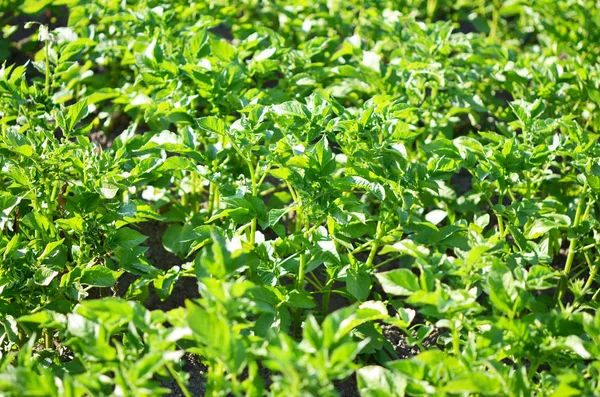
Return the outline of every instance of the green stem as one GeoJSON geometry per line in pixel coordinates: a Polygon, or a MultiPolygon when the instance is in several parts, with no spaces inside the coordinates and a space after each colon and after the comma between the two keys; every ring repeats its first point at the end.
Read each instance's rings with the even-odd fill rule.
{"type": "MultiPolygon", "coordinates": [[[[323,289],[323,286],[315,279],[310,277],[306,277],[305,280],[314,287],[316,291],[313,291],[312,294],[314,294],[318,292],[319,290],[323,289]]],[[[310,276],[310,272],[309,275],[310,276]]]]}
{"type": "Polygon", "coordinates": [[[47,328],[46,327],[43,331],[44,342],[44,346],[46,349],[50,349],[53,348],[52,338],[52,334],[50,330],[47,328]]]}
{"type": "Polygon", "coordinates": [[[255,245],[255,241],[257,226],[257,219],[255,218],[253,218],[251,222],[250,240],[250,244],[253,246],[255,245]]]}
{"type": "Polygon", "coordinates": [[[452,327],[452,339],[453,351],[456,356],[460,356],[460,334],[458,328],[455,323],[454,323],[452,327]]]}
{"type": "MultiPolygon", "coordinates": [[[[499,232],[501,240],[505,237],[505,229],[503,221],[502,215],[495,211],[494,212],[494,213],[497,219],[499,232]]],[[[502,205],[504,198],[504,193],[502,193],[499,197],[499,204],[502,205]]],[[[496,181],[496,184],[499,191],[500,191],[500,185],[498,181],[496,181]]],[[[493,206],[491,200],[488,199],[488,203],[492,208],[493,206]]]]}
{"type": "Polygon", "coordinates": [[[373,269],[378,269],[384,266],[393,261],[397,260],[403,256],[404,255],[395,255],[397,256],[393,256],[373,266],[373,269]]]}
{"type": "Polygon", "coordinates": [[[45,43],[45,90],[46,96],[50,96],[50,70],[49,49],[49,43],[48,39],[45,43]]]}
{"type": "Polygon", "coordinates": [[[296,287],[298,291],[300,291],[304,289],[304,282],[305,276],[304,271],[306,264],[306,256],[305,252],[300,253],[299,265],[298,274],[296,287]]]}
{"type": "Polygon", "coordinates": [[[372,240],[362,244],[356,248],[352,251],[351,252],[352,255],[362,252],[367,248],[373,244],[375,242],[372,240]]]}
{"type": "MultiPolygon", "coordinates": [[[[588,278],[583,288],[583,291],[587,291],[591,286],[596,277],[598,270],[600,266],[600,258],[596,260],[596,262],[592,265],[591,266],[591,270],[588,278]]],[[[586,252],[585,255],[586,259],[588,262],[588,264],[591,264],[591,259],[590,261],[589,256],[586,252]]]]}
{"type": "MultiPolygon", "coordinates": [[[[299,292],[304,290],[304,271],[306,263],[306,255],[304,251],[300,254],[298,274],[296,282],[296,288],[299,292]]],[[[294,313],[293,330],[293,334],[299,337],[301,333],[301,309],[297,308],[294,313]]]]}
{"type": "Polygon", "coordinates": [[[371,268],[373,265],[374,258],[378,249],[380,244],[380,240],[383,234],[382,220],[379,220],[377,224],[376,238],[371,248],[366,264],[367,268],[371,268]]]}
{"type": "Polygon", "coordinates": [[[185,397],[192,397],[191,393],[188,390],[184,383],[179,374],[175,371],[170,363],[165,364],[165,365],[171,375],[175,380],[179,387],[185,397]]]}
{"type": "Polygon", "coordinates": [[[184,207],[188,205],[189,201],[189,196],[188,194],[184,192],[182,195],[181,199],[181,203],[184,207]]]}
{"type": "Polygon", "coordinates": [[[190,190],[191,190],[192,207],[194,212],[198,212],[199,208],[198,182],[197,173],[194,171],[192,171],[190,176],[191,182],[190,190]]]}
{"type": "Polygon", "coordinates": [[[60,186],[60,180],[54,181],[50,197],[50,202],[53,203],[55,202],[58,194],[59,184],[60,186]]]}
{"type": "MultiPolygon", "coordinates": [[[[567,280],[573,264],[578,239],[576,237],[570,239],[567,257],[562,277],[559,283],[556,298],[559,302],[563,298],[567,285],[567,280]]],[[[574,230],[579,226],[582,219],[582,213],[584,204],[586,200],[587,184],[585,184],[581,193],[576,211],[574,220],[573,225],[574,230]]],[[[585,213],[589,213],[587,209],[585,213]]]]}
{"type": "Polygon", "coordinates": [[[326,286],[322,300],[322,315],[325,316],[328,314],[329,310],[329,306],[331,293],[334,281],[333,278],[329,278],[326,284],[326,286]]]}
{"type": "Polygon", "coordinates": [[[492,24],[490,30],[490,37],[495,38],[497,30],[499,18],[499,9],[495,1],[493,2],[492,15],[492,24]]]}
{"type": "MultiPolygon", "coordinates": [[[[251,161],[247,161],[250,172],[251,177],[252,189],[252,196],[257,198],[258,183],[255,169],[252,165],[251,161]]],[[[250,241],[250,245],[253,246],[255,245],[256,234],[257,224],[257,218],[253,218],[251,222],[250,241]]]]}
{"type": "Polygon", "coordinates": [[[208,208],[208,215],[209,219],[212,216],[214,208],[214,192],[215,186],[213,182],[209,182],[209,189],[208,208]]]}
{"type": "Polygon", "coordinates": [[[432,22],[433,18],[434,15],[437,8],[437,0],[428,0],[427,3],[427,22],[430,23],[432,22]]]}

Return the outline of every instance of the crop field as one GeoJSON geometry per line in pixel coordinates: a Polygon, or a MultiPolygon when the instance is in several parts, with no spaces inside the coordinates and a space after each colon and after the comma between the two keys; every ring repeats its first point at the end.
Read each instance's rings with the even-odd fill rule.
{"type": "Polygon", "coordinates": [[[600,396],[600,0],[0,0],[0,397],[167,396],[389,397],[412,396],[600,396]]]}

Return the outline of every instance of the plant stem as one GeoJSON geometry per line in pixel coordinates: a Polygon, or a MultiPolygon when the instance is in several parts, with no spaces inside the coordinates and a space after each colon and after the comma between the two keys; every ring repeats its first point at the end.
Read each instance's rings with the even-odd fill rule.
{"type": "Polygon", "coordinates": [[[46,96],[50,96],[50,70],[49,49],[49,42],[47,39],[45,42],[45,92],[46,96]]]}
{"type": "Polygon", "coordinates": [[[299,265],[297,281],[296,287],[298,291],[299,291],[303,290],[305,274],[304,275],[304,271],[306,264],[306,255],[303,251],[300,255],[299,261],[299,265]]]}
{"type": "MultiPolygon", "coordinates": [[[[299,263],[298,276],[296,282],[296,290],[300,292],[304,289],[304,271],[306,263],[306,255],[304,251],[300,255],[299,263]]],[[[293,335],[300,336],[301,332],[300,333],[301,325],[301,309],[299,308],[294,311],[293,331],[293,335]]]]}
{"type": "Polygon", "coordinates": [[[255,218],[253,218],[251,222],[250,241],[250,243],[253,247],[255,244],[256,233],[257,225],[257,219],[255,218]]]}
{"type": "Polygon", "coordinates": [[[329,306],[331,293],[334,281],[332,277],[330,279],[329,277],[325,287],[324,294],[322,300],[322,315],[325,316],[328,314],[329,310],[329,306]]]}
{"type": "Polygon", "coordinates": [[[431,23],[434,15],[437,8],[437,0],[428,0],[427,3],[427,19],[428,23],[431,23]]]}
{"type": "Polygon", "coordinates": [[[53,348],[52,338],[52,334],[50,330],[47,328],[46,327],[43,331],[44,342],[44,346],[46,349],[50,349],[53,348]]]}
{"type": "MultiPolygon", "coordinates": [[[[587,291],[591,286],[596,277],[598,270],[600,266],[600,257],[599,260],[598,258],[592,266],[591,264],[591,270],[588,278],[583,288],[583,291],[587,291]]],[[[592,262],[589,260],[589,256],[586,252],[585,255],[586,259],[588,262],[589,265],[592,262]]]]}
{"type": "Polygon", "coordinates": [[[191,192],[192,204],[193,212],[198,212],[199,208],[198,182],[197,173],[194,171],[192,171],[190,176],[191,182],[191,186],[190,188],[191,192]]]}
{"type": "Polygon", "coordinates": [[[498,6],[494,0],[492,8],[492,24],[490,29],[490,33],[489,37],[495,38],[497,30],[499,17],[499,10],[498,6]]]}
{"type": "MultiPolygon", "coordinates": [[[[564,270],[557,291],[556,298],[559,302],[563,298],[567,285],[567,279],[572,267],[574,259],[576,248],[577,242],[577,238],[575,237],[570,239],[567,257],[564,270]]],[[[583,206],[586,200],[587,186],[587,182],[583,187],[576,210],[573,226],[576,229],[579,225],[581,221],[582,217],[583,206]]]]}
{"type": "Polygon", "coordinates": [[[457,324],[453,324],[452,331],[452,342],[454,355],[459,356],[460,354],[460,336],[459,331],[456,325],[457,324]]]}
{"type": "Polygon", "coordinates": [[[165,365],[171,375],[175,380],[179,387],[185,397],[192,397],[191,393],[188,390],[184,383],[179,374],[175,371],[170,363],[165,364],[165,365]]]}
{"type": "Polygon", "coordinates": [[[389,258],[373,266],[373,269],[378,269],[384,266],[393,261],[397,260],[403,256],[401,253],[400,255],[396,255],[389,258]]]}
{"type": "Polygon", "coordinates": [[[379,247],[380,242],[378,241],[382,238],[383,232],[382,222],[380,219],[377,224],[376,237],[376,238],[371,248],[366,264],[367,268],[371,268],[373,265],[374,258],[379,247]]]}
{"type": "MultiPolygon", "coordinates": [[[[255,170],[250,161],[248,161],[248,166],[250,171],[252,187],[252,196],[255,197],[257,196],[258,183],[255,170]]],[[[256,234],[257,224],[257,219],[256,217],[251,220],[250,243],[250,245],[253,246],[255,245],[256,234]]]]}

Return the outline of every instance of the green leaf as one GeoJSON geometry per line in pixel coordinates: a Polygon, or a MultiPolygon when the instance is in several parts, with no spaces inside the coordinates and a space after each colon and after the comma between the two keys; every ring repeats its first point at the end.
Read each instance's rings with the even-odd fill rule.
{"type": "Polygon", "coordinates": [[[199,32],[195,33],[192,37],[188,42],[188,44],[185,48],[185,52],[187,53],[189,58],[193,59],[197,59],[207,54],[205,54],[207,48],[208,38],[207,30],[202,28],[199,32]]]}
{"type": "Polygon", "coordinates": [[[504,388],[500,380],[492,375],[486,373],[476,372],[462,373],[452,379],[444,386],[443,390],[448,393],[470,394],[499,395],[504,388]]]}
{"type": "Polygon", "coordinates": [[[161,172],[170,171],[188,170],[192,170],[196,167],[193,161],[186,157],[178,156],[173,156],[166,159],[164,163],[156,169],[161,172]]]}
{"type": "Polygon", "coordinates": [[[83,269],[80,281],[83,284],[100,287],[110,287],[116,284],[121,272],[116,272],[102,266],[93,266],[95,267],[83,269]]]}
{"type": "Polygon", "coordinates": [[[408,124],[402,121],[398,120],[397,121],[390,139],[395,140],[405,140],[413,138],[420,135],[421,132],[413,127],[413,128],[408,124]]]}
{"type": "Polygon", "coordinates": [[[37,284],[43,286],[48,286],[52,281],[59,273],[58,271],[49,268],[44,266],[40,266],[34,274],[33,281],[37,284]]]}
{"type": "Polygon", "coordinates": [[[366,189],[367,191],[371,193],[381,201],[385,200],[386,196],[384,187],[380,183],[372,182],[362,177],[358,176],[348,176],[342,178],[336,179],[333,185],[340,188],[344,188],[345,186],[352,187],[357,187],[366,189]]]}
{"type": "Polygon", "coordinates": [[[203,309],[189,301],[186,301],[187,321],[189,326],[196,336],[201,344],[205,345],[223,354],[223,358],[227,359],[231,352],[231,328],[226,319],[217,313],[209,312],[203,309]]]}
{"type": "Polygon", "coordinates": [[[385,292],[392,295],[401,296],[408,296],[419,290],[420,290],[418,279],[418,277],[408,269],[398,269],[387,272],[375,274],[385,292]]]}
{"type": "Polygon", "coordinates": [[[100,192],[104,198],[109,199],[110,199],[114,198],[117,194],[119,190],[119,187],[109,182],[103,181],[100,190],[100,192]]]}
{"type": "Polygon", "coordinates": [[[212,55],[216,56],[216,57],[225,62],[231,62],[235,56],[236,52],[235,48],[225,40],[221,40],[210,38],[210,46],[212,55]]]}
{"type": "Polygon", "coordinates": [[[515,309],[515,304],[518,297],[518,293],[513,275],[508,267],[503,264],[497,263],[493,265],[492,269],[487,278],[489,289],[489,297],[495,308],[509,315],[514,315],[515,309]]]}
{"type": "Polygon", "coordinates": [[[316,305],[313,299],[308,292],[302,291],[292,290],[287,296],[286,302],[289,307],[297,309],[297,308],[306,309],[310,309],[315,307],[316,305]]]}
{"type": "Polygon", "coordinates": [[[359,392],[362,397],[404,397],[407,382],[404,377],[380,366],[371,365],[360,368],[357,372],[357,380],[359,392]]]}
{"type": "Polygon", "coordinates": [[[372,284],[372,280],[370,274],[362,270],[357,271],[353,269],[349,269],[346,274],[346,285],[348,292],[358,300],[363,301],[367,298],[370,292],[372,284]]]}
{"type": "Polygon", "coordinates": [[[295,117],[299,118],[306,119],[310,116],[310,112],[305,105],[295,101],[291,101],[271,106],[270,111],[277,116],[291,117],[295,117]]]}
{"type": "Polygon", "coordinates": [[[60,247],[61,247],[64,241],[64,239],[63,239],[53,242],[47,244],[43,252],[38,256],[38,260],[41,261],[48,257],[60,247]]]}
{"type": "Polygon", "coordinates": [[[568,216],[560,214],[553,214],[543,218],[539,218],[534,220],[529,227],[526,228],[525,237],[529,239],[534,239],[542,236],[547,234],[551,230],[559,228],[566,227],[570,226],[571,222],[570,218],[568,216]]]}
{"type": "Polygon", "coordinates": [[[179,266],[174,266],[165,274],[160,276],[154,280],[154,284],[155,290],[157,294],[161,301],[165,301],[171,294],[176,283],[179,278],[180,274],[180,270],[179,266]]]}
{"type": "Polygon", "coordinates": [[[213,116],[208,116],[197,119],[197,124],[200,129],[209,132],[214,132],[221,135],[226,133],[226,126],[224,122],[220,118],[213,116]]]}
{"type": "Polygon", "coordinates": [[[42,10],[52,3],[53,0],[25,0],[21,6],[21,10],[26,14],[35,14],[42,10]]]}
{"type": "Polygon", "coordinates": [[[125,248],[133,248],[143,243],[148,237],[130,228],[126,227],[123,227],[117,231],[113,237],[113,243],[118,246],[125,248]]]}
{"type": "Polygon", "coordinates": [[[73,41],[67,44],[60,52],[60,58],[61,62],[70,61],[78,55],[82,54],[85,49],[92,46],[96,44],[93,40],[89,39],[81,38],[73,41]]]}
{"type": "Polygon", "coordinates": [[[69,131],[73,131],[75,125],[85,117],[88,113],[88,105],[86,99],[81,101],[66,108],[66,112],[67,111],[65,119],[66,119],[67,127],[69,131]]]}
{"type": "Polygon", "coordinates": [[[271,209],[268,213],[268,226],[272,227],[276,225],[279,221],[285,214],[294,210],[294,209],[290,207],[291,208],[271,209]]]}

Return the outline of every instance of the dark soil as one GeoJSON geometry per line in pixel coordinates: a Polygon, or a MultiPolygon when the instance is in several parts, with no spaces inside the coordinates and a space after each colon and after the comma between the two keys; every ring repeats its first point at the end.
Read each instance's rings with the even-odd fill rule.
{"type": "MultiPolygon", "coordinates": [[[[202,374],[206,369],[202,364],[197,356],[186,354],[183,359],[183,373],[188,374],[189,377],[187,381],[187,389],[193,397],[198,397],[204,396],[205,392],[205,380],[202,374]]],[[[172,392],[167,395],[167,397],[185,397],[179,386],[175,380],[170,380],[162,382],[162,386],[171,389],[172,392]]]]}
{"type": "Polygon", "coordinates": [[[471,190],[472,186],[472,176],[470,172],[465,168],[461,168],[458,173],[455,173],[451,178],[451,184],[453,189],[457,194],[458,196],[462,196],[471,190]]]}
{"type": "MultiPolygon", "coordinates": [[[[162,243],[162,237],[167,227],[166,224],[154,221],[137,224],[139,231],[148,237],[145,244],[149,247],[146,256],[150,263],[157,268],[164,270],[168,270],[175,266],[179,266],[184,263],[181,259],[165,250],[162,243]]],[[[143,305],[150,310],[161,310],[165,311],[184,306],[186,299],[194,299],[199,297],[197,281],[193,278],[185,277],[181,277],[174,286],[172,294],[164,301],[160,300],[152,285],[150,287],[150,293],[143,305]]],[[[123,276],[119,281],[118,290],[122,296],[135,278],[123,276]]]]}
{"type": "MultiPolygon", "coordinates": [[[[402,330],[395,326],[386,324],[381,325],[384,335],[393,346],[398,359],[406,359],[417,355],[421,352],[418,346],[411,346],[407,343],[406,336],[402,330]]],[[[436,340],[440,334],[440,330],[436,329],[423,341],[423,346],[426,348],[437,346],[436,340]]]]}

